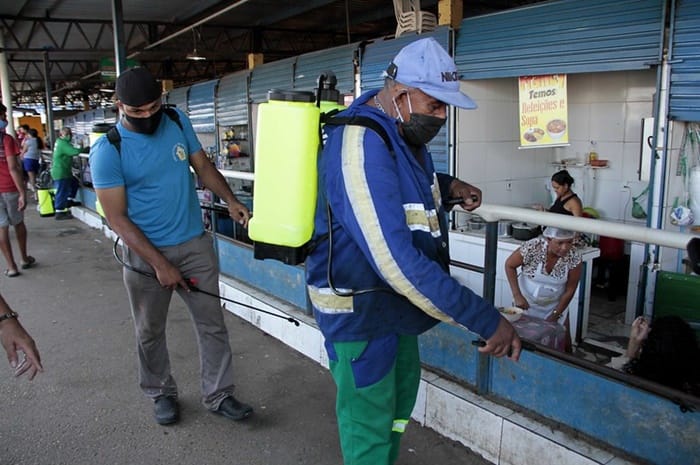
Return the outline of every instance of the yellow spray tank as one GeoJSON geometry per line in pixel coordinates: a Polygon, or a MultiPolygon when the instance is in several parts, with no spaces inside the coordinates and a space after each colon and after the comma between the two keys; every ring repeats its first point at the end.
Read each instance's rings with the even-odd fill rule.
{"type": "Polygon", "coordinates": [[[55,189],[42,187],[37,189],[37,207],[40,217],[49,217],[55,215],[54,205],[55,189]]]}
{"type": "Polygon", "coordinates": [[[248,235],[254,242],[254,258],[259,259],[272,258],[291,265],[302,263],[306,256],[307,246],[313,234],[317,191],[317,159],[320,146],[320,127],[322,111],[329,111],[342,108],[338,103],[339,95],[335,88],[336,76],[332,75],[332,86],[323,84],[325,73],[319,80],[317,95],[311,92],[278,90],[268,91],[268,102],[260,105],[258,111],[255,152],[255,180],[253,192],[253,215],[249,223],[248,235]]]}
{"type": "MultiPolygon", "coordinates": [[[[89,139],[90,147],[93,147],[97,140],[104,135],[115,125],[106,123],[98,123],[92,126],[92,131],[89,135],[89,139]]],[[[99,199],[96,199],[95,206],[96,211],[104,220],[105,216],[104,211],[100,204],[99,199]]]]}
{"type": "Polygon", "coordinates": [[[255,151],[255,180],[253,192],[253,215],[249,223],[249,237],[255,242],[254,255],[258,259],[273,258],[291,264],[303,261],[303,248],[312,237],[317,185],[317,172],[316,163],[319,139],[320,110],[315,104],[314,94],[310,92],[271,90],[268,94],[268,102],[260,105],[258,111],[255,151]]]}

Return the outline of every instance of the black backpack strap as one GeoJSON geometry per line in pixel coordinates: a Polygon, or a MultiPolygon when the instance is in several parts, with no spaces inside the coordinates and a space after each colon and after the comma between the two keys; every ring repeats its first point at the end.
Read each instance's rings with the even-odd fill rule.
{"type": "MultiPolygon", "coordinates": [[[[112,126],[109,130],[106,135],[109,141],[116,149],[118,154],[121,154],[121,137],[118,131],[116,126],[112,126]]],[[[182,123],[180,119],[179,113],[174,109],[175,107],[171,105],[164,105],[163,108],[164,112],[170,119],[176,123],[181,130],[183,130],[182,123]]]]}
{"type": "Polygon", "coordinates": [[[370,117],[357,115],[356,116],[348,117],[332,116],[326,119],[325,124],[334,126],[343,125],[353,125],[365,127],[378,134],[388,148],[392,156],[395,156],[395,154],[391,140],[385,128],[378,122],[370,117]]]}
{"type": "Polygon", "coordinates": [[[181,130],[183,130],[182,122],[180,120],[179,113],[175,110],[175,106],[173,105],[164,105],[163,108],[164,112],[170,119],[176,123],[181,130]]]}
{"type": "Polygon", "coordinates": [[[116,126],[112,126],[107,132],[106,136],[109,141],[115,148],[118,154],[120,155],[121,143],[121,137],[118,131],[116,126]]]}

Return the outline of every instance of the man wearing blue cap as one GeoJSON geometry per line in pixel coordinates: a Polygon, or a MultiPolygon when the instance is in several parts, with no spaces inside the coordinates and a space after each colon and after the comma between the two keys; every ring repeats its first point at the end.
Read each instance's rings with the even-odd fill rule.
{"type": "Polygon", "coordinates": [[[178,109],[163,110],[161,99],[161,87],[146,68],[136,67],[121,73],[116,84],[117,105],[122,118],[116,127],[117,133],[99,138],[91,149],[90,160],[94,187],[108,223],[124,242],[124,281],[130,301],[136,333],[141,387],[144,393],[154,400],[154,416],[158,424],[167,425],[178,421],[177,385],[171,374],[165,331],[169,304],[173,291],[177,291],[187,306],[196,329],[200,355],[202,403],[209,410],[233,420],[244,420],[254,409],[233,397],[232,354],[219,300],[201,292],[190,292],[190,283],[209,293],[218,294],[219,268],[211,237],[205,233],[191,169],[195,171],[200,181],[226,202],[231,217],[246,227],[250,215],[248,209],[238,201],[223,177],[207,158],[188,118],[178,109]]]}
{"type": "Polygon", "coordinates": [[[433,38],[417,40],[402,49],[386,70],[384,88],[363,94],[342,114],[344,125],[326,124],[328,139],[319,162],[319,184],[314,239],[316,245],[306,262],[308,292],[318,324],[324,336],[330,369],[337,386],[336,410],[345,465],[389,465],[398,457],[400,440],[415,404],[420,378],[420,364],[417,336],[442,321],[459,324],[482,336],[487,343],[478,351],[499,357],[508,355],[517,361],[522,346],[515,331],[493,306],[450,277],[445,201],[449,198],[462,198],[461,207],[471,211],[481,204],[481,190],[446,174],[437,174],[425,145],[438,133],[446,121],[447,104],[467,109],[477,108],[473,101],[459,90],[459,78],[453,60],[433,38]],[[372,120],[375,127],[350,121],[372,120]]]}

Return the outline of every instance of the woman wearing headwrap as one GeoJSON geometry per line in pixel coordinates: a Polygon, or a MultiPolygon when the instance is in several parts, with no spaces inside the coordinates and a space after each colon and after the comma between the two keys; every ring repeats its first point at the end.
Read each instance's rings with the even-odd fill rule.
{"type": "Polygon", "coordinates": [[[526,310],[528,315],[552,322],[557,322],[566,328],[567,334],[566,350],[570,352],[570,341],[568,317],[568,306],[576,290],[582,271],[582,258],[574,246],[575,232],[548,226],[541,236],[526,242],[512,253],[505,263],[505,271],[513,295],[514,305],[526,310]],[[520,274],[516,271],[521,268],[520,274]]]}

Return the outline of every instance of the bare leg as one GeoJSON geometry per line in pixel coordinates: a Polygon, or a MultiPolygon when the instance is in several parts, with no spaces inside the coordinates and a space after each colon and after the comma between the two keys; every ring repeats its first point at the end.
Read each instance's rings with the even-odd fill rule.
{"type": "Polygon", "coordinates": [[[21,255],[22,263],[27,263],[29,260],[27,253],[27,231],[25,223],[22,222],[14,226],[16,236],[19,248],[21,255]]]}
{"type": "MultiPolygon", "coordinates": [[[[17,266],[14,260],[12,249],[10,242],[9,233],[9,227],[0,227],[0,249],[7,263],[8,270],[17,272],[17,266]]],[[[26,228],[25,231],[26,234],[26,228]]]]}
{"type": "Polygon", "coordinates": [[[36,185],[36,173],[31,171],[29,173],[28,171],[29,184],[28,189],[33,193],[35,202],[37,200],[36,185]]]}

